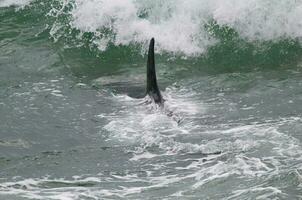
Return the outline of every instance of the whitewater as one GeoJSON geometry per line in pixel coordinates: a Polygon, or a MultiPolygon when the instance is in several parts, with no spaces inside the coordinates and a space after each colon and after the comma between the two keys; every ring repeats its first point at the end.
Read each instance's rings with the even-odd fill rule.
{"type": "Polygon", "coordinates": [[[302,107],[302,36],[302,0],[282,0],[275,2],[267,0],[100,0],[0,0],[0,199],[10,200],[31,199],[55,200],[150,199],[302,199],[302,107]],[[146,55],[149,40],[154,37],[156,41],[156,62],[158,81],[167,108],[177,119],[170,117],[145,97],[146,77],[146,55]]]}

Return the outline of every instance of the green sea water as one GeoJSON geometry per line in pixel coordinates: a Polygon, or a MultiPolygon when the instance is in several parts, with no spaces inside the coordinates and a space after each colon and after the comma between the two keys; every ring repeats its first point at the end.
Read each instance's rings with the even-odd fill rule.
{"type": "Polygon", "coordinates": [[[77,200],[82,199],[275,199],[302,199],[302,107],[302,58],[302,25],[298,19],[302,16],[302,1],[283,0],[278,2],[254,0],[246,1],[224,0],[188,0],[162,1],[140,0],[49,0],[0,0],[0,200],[39,199],[77,200]],[[156,63],[159,86],[165,99],[165,108],[174,113],[174,117],[167,116],[166,112],[147,102],[149,97],[144,97],[146,84],[146,51],[150,37],[155,37],[156,63]]]}

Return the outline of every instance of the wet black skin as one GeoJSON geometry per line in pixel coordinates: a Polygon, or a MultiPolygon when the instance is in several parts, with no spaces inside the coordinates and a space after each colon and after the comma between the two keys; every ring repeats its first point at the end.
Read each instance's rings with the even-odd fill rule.
{"type": "Polygon", "coordinates": [[[156,72],[155,67],[154,48],[154,44],[155,42],[153,37],[150,41],[148,54],[147,67],[147,81],[146,94],[150,96],[151,99],[157,104],[161,106],[163,105],[164,101],[157,84],[156,72]]]}

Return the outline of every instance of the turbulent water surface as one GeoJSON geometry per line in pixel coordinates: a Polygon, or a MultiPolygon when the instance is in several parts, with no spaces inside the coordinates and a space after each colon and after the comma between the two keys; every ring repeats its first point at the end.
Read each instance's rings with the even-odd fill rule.
{"type": "Polygon", "coordinates": [[[302,199],[302,20],[302,0],[292,0],[185,0],[0,0],[0,199],[10,200],[31,199],[56,200],[141,199],[302,199]],[[171,117],[144,98],[145,87],[146,53],[148,42],[151,37],[155,37],[158,81],[165,100],[165,107],[174,113],[171,117]]]}

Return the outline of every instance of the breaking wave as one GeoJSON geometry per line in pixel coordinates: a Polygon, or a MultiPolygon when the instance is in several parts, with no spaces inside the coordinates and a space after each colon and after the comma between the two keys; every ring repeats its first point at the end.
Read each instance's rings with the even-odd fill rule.
{"type": "Polygon", "coordinates": [[[185,59],[189,57],[196,59],[192,63],[214,66],[232,66],[236,68],[240,66],[278,66],[290,63],[295,64],[300,63],[302,52],[301,40],[302,32],[302,23],[299,19],[302,14],[302,1],[281,0],[277,3],[267,0],[245,0],[238,2],[234,0],[225,1],[221,0],[208,1],[204,0],[190,0],[186,1],[180,0],[173,1],[145,0],[140,1],[134,0],[118,0],[114,1],[106,0],[54,0],[46,2],[39,0],[6,0],[0,3],[2,7],[15,5],[20,6],[24,9],[31,9],[40,14],[36,18],[45,22],[38,35],[46,33],[59,46],[63,44],[62,49],[85,49],[90,52],[88,54],[105,59],[118,52],[122,52],[122,60],[130,54],[144,54],[147,48],[148,41],[153,36],[156,40],[156,52],[162,55],[168,55],[168,58],[177,58],[185,59]]]}
{"type": "Polygon", "coordinates": [[[95,0],[89,1],[81,0],[77,0],[70,12],[72,17],[70,24],[75,28],[85,32],[93,32],[99,39],[94,41],[100,50],[105,50],[110,42],[115,45],[144,44],[152,37],[155,37],[158,43],[158,51],[166,51],[175,53],[179,52],[187,55],[202,54],[211,46],[215,45],[219,40],[225,38],[219,38],[218,34],[232,34],[235,37],[248,41],[276,41],[284,39],[300,40],[302,33],[302,22],[298,21],[302,14],[302,2],[285,0],[275,3],[267,0],[263,1],[259,0],[247,0],[238,2],[233,0],[229,1],[215,0],[216,1],[195,0],[185,1],[181,0],[173,1],[153,1],[145,0],[143,1],[125,0],[112,1],[108,0],[95,0]],[[217,26],[221,28],[217,34],[217,26]]]}

